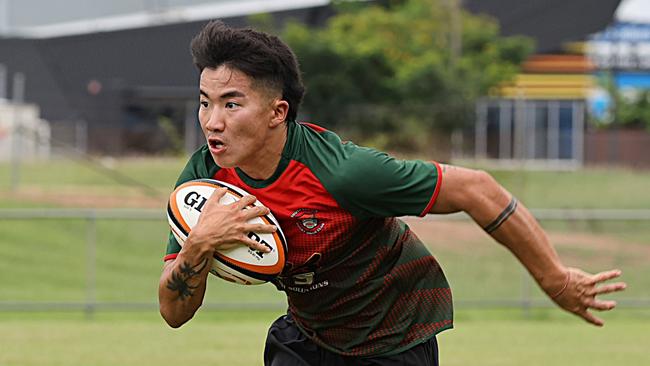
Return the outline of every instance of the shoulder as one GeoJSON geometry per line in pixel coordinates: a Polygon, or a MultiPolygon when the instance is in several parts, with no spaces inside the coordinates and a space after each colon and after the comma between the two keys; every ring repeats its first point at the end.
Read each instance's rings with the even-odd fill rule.
{"type": "Polygon", "coordinates": [[[394,158],[386,153],[372,148],[360,146],[348,141],[343,141],[333,132],[312,124],[298,123],[290,128],[290,158],[306,166],[324,188],[337,202],[340,206],[358,217],[367,217],[374,216],[385,217],[407,215],[420,215],[435,195],[436,189],[440,186],[439,169],[436,163],[417,160],[403,160],[394,158]]]}
{"type": "Polygon", "coordinates": [[[344,141],[335,133],[317,125],[306,123],[298,123],[293,138],[295,147],[292,158],[308,166],[316,176],[327,184],[330,189],[339,189],[348,187],[353,183],[384,175],[391,175],[403,167],[404,161],[398,160],[381,151],[371,148],[358,145],[350,141],[344,141]]]}
{"type": "Polygon", "coordinates": [[[336,180],[340,179],[342,175],[348,174],[347,170],[352,164],[351,158],[355,155],[355,151],[358,147],[354,144],[350,142],[345,142],[335,133],[320,126],[309,123],[297,123],[293,129],[291,158],[307,166],[319,179],[325,183],[330,183],[331,178],[336,177],[336,180]]]}

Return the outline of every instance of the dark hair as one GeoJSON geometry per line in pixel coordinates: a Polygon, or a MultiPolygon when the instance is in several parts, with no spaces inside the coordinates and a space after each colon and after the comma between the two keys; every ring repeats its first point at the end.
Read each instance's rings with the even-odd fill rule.
{"type": "Polygon", "coordinates": [[[210,21],[191,41],[191,52],[194,63],[201,72],[205,68],[217,68],[223,65],[240,71],[252,78],[254,83],[259,83],[265,87],[282,93],[282,99],[287,101],[289,105],[287,121],[295,121],[299,107],[305,91],[301,78],[298,63],[294,54],[288,46],[275,36],[249,29],[239,29],[231,28],[220,21],[210,21]]]}

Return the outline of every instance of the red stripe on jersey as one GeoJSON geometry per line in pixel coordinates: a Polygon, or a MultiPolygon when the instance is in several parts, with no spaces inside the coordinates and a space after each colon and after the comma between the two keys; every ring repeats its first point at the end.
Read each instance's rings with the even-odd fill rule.
{"type": "Polygon", "coordinates": [[[300,122],[301,125],[304,125],[310,128],[319,133],[325,132],[329,130],[315,124],[310,123],[306,122],[300,122]]]}
{"type": "Polygon", "coordinates": [[[176,258],[178,255],[178,253],[171,253],[173,254],[169,254],[164,257],[164,261],[166,262],[167,261],[176,259],[176,258]]]}
{"type": "Polygon", "coordinates": [[[419,216],[422,217],[428,214],[435,202],[437,198],[440,191],[441,186],[443,177],[442,172],[442,170],[439,163],[434,161],[432,161],[435,165],[438,173],[437,176],[437,180],[435,188],[431,198],[429,202],[425,208],[419,216]]]}
{"type": "Polygon", "coordinates": [[[269,208],[278,221],[287,240],[288,250],[287,261],[296,266],[304,264],[310,257],[316,253],[322,254],[324,260],[339,255],[341,249],[348,243],[353,227],[357,224],[358,220],[340,206],[310,169],[303,163],[291,160],[282,175],[274,182],[264,188],[254,188],[247,185],[238,175],[235,169],[229,168],[222,168],[212,178],[240,187],[257,198],[262,203],[269,208]]]}

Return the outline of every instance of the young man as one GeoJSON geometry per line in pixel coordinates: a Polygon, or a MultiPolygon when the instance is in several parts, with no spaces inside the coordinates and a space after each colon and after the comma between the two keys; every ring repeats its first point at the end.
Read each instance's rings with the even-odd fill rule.
{"type": "Polygon", "coordinates": [[[192,156],[177,183],[199,178],[215,178],[238,186],[253,194],[231,205],[219,205],[218,200],[225,192],[217,191],[204,207],[200,219],[181,249],[171,235],[159,288],[160,312],[171,327],[179,327],[190,319],[202,304],[213,251],[243,244],[262,251],[268,250],[246,236],[249,231],[272,232],[275,226],[247,224],[248,219],[271,212],[277,217],[289,244],[287,267],[274,284],[288,296],[289,312],[270,326],[264,357],[266,365],[438,365],[436,333],[452,327],[452,303],[450,289],[440,266],[416,236],[395,216],[437,214],[465,211],[497,241],[503,244],[520,260],[541,287],[559,306],[598,326],[604,323],[588,310],[611,310],[616,302],[597,300],[597,295],[623,290],[624,282],[598,286],[601,282],[620,276],[618,269],[593,275],[563,266],[543,231],[527,209],[485,172],[429,162],[397,160],[377,151],[341,141],[336,135],[315,125],[294,122],[304,90],[294,54],[279,38],[251,30],[232,29],[219,22],[211,22],[192,40],[192,57],[201,73],[199,119],[207,143],[192,156]],[[258,199],[267,207],[243,209],[258,199]]]}

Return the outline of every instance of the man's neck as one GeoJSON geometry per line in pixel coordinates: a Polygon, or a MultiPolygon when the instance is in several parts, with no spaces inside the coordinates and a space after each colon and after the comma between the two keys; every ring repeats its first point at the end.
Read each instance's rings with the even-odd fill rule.
{"type": "Polygon", "coordinates": [[[286,144],[288,136],[288,127],[286,122],[281,125],[271,134],[269,139],[263,148],[261,148],[254,166],[243,165],[238,167],[251,178],[258,180],[265,180],[271,177],[275,172],[280,162],[284,148],[286,144]]]}

